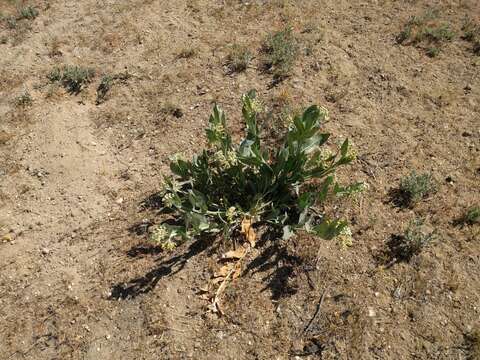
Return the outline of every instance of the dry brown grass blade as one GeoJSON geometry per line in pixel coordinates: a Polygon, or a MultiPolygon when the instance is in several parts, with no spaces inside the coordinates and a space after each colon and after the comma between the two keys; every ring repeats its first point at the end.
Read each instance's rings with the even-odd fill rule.
{"type": "MultiPolygon", "coordinates": [[[[208,308],[212,311],[219,314],[223,314],[223,313],[220,307],[220,299],[222,294],[226,287],[229,280],[237,278],[241,272],[241,262],[249,252],[250,248],[246,248],[244,253],[242,257],[240,258],[234,263],[229,264],[231,268],[226,274],[216,292],[214,296],[211,304],[208,308]]],[[[226,268],[229,266],[227,265],[221,268],[222,269],[226,268]]]]}
{"type": "Polygon", "coordinates": [[[248,242],[252,248],[255,247],[256,243],[256,234],[252,226],[253,224],[252,219],[247,217],[242,220],[241,227],[241,232],[245,237],[245,238],[248,242]]]}
{"type": "Polygon", "coordinates": [[[246,248],[242,247],[240,247],[235,250],[232,250],[227,252],[222,256],[222,260],[238,259],[242,258],[246,251],[246,248]]]}

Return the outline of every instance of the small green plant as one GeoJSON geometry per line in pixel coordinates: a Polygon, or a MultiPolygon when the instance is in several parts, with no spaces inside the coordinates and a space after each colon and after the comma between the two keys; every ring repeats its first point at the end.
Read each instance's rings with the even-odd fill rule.
{"type": "Polygon", "coordinates": [[[409,19],[401,32],[397,35],[396,39],[397,43],[424,47],[427,55],[431,57],[434,57],[438,55],[440,51],[440,46],[444,43],[450,41],[454,38],[455,34],[451,29],[449,24],[437,22],[438,12],[431,10],[420,16],[414,16],[409,19]]]}
{"type": "Polygon", "coordinates": [[[466,40],[472,44],[472,50],[475,54],[480,55],[480,25],[475,23],[471,20],[467,20],[462,27],[463,35],[462,34],[462,39],[466,40]]]}
{"type": "Polygon", "coordinates": [[[432,177],[430,173],[418,174],[413,170],[409,175],[402,178],[400,182],[400,186],[399,188],[402,199],[406,205],[412,205],[416,203],[436,191],[436,186],[435,182],[432,177]]]}
{"type": "Polygon", "coordinates": [[[464,334],[465,340],[466,349],[468,353],[467,355],[467,359],[470,360],[476,360],[480,359],[480,328],[477,326],[471,330],[467,332],[464,334]]]}
{"type": "Polygon", "coordinates": [[[109,75],[104,75],[106,76],[103,76],[97,89],[96,105],[97,104],[98,105],[102,103],[106,100],[106,96],[112,87],[114,78],[113,77],[109,75]]]}
{"type": "Polygon", "coordinates": [[[83,87],[91,81],[95,74],[95,72],[93,69],[76,66],[65,66],[62,68],[56,68],[51,71],[46,77],[52,82],[60,82],[70,93],[77,94],[81,91],[83,87]]]}
{"type": "Polygon", "coordinates": [[[246,70],[253,56],[250,50],[245,46],[234,44],[230,49],[229,53],[227,57],[227,65],[231,72],[241,72],[246,70]]]}
{"type": "Polygon", "coordinates": [[[479,206],[475,206],[467,210],[466,214],[464,216],[463,222],[468,224],[472,225],[475,223],[479,223],[480,221],[480,208],[479,206]]]}
{"type": "Polygon", "coordinates": [[[426,54],[430,57],[435,57],[440,53],[440,49],[437,47],[431,47],[426,50],[426,54]]]}
{"type": "Polygon", "coordinates": [[[234,144],[227,129],[225,113],[216,105],[213,110],[206,133],[210,148],[194,156],[191,161],[175,158],[170,165],[173,176],[164,178],[164,187],[161,193],[164,212],[171,214],[169,218],[153,228],[151,238],[167,249],[173,248],[180,242],[202,234],[221,234],[224,239],[234,239],[247,228],[262,227],[283,233],[283,237],[288,238],[296,231],[305,230],[328,240],[338,235],[349,236],[349,232],[346,221],[326,218],[322,205],[330,194],[338,195],[358,192],[363,189],[364,183],[342,186],[335,181],[334,174],[338,168],[351,162],[357,156],[346,139],[336,153],[325,152],[322,147],[328,140],[329,134],[319,132],[326,113],[317,106],[308,107],[301,115],[295,116],[282,145],[272,148],[262,147],[257,120],[259,107],[255,92],[251,91],[242,97],[243,105],[242,114],[247,127],[245,137],[238,145],[234,144]]]}
{"type": "Polygon", "coordinates": [[[436,236],[435,232],[429,232],[424,229],[424,220],[418,218],[411,221],[410,222],[402,235],[398,235],[392,236],[391,240],[388,243],[388,249],[387,253],[389,260],[386,267],[389,267],[398,262],[401,261],[409,262],[414,256],[419,254],[422,250],[434,240],[436,236]]]}
{"type": "Polygon", "coordinates": [[[6,17],[5,20],[8,28],[11,29],[15,29],[17,26],[17,21],[15,17],[13,16],[8,16],[10,17],[6,17]]]}
{"type": "Polygon", "coordinates": [[[263,45],[263,50],[266,56],[264,62],[265,66],[273,73],[275,79],[281,80],[290,74],[296,59],[298,56],[298,44],[291,27],[286,27],[285,29],[268,35],[263,45]]]}
{"type": "Polygon", "coordinates": [[[420,219],[415,219],[410,222],[405,231],[400,242],[399,242],[397,250],[397,255],[401,260],[405,260],[409,261],[413,256],[418,254],[429,244],[435,239],[435,232],[426,232],[423,230],[424,220],[420,219]]]}
{"type": "Polygon", "coordinates": [[[15,98],[15,104],[20,107],[26,107],[31,105],[33,101],[33,100],[28,90],[25,90],[22,94],[15,98]]]}
{"type": "Polygon", "coordinates": [[[161,106],[160,111],[161,114],[173,116],[177,118],[179,118],[183,116],[183,111],[179,106],[174,103],[167,101],[161,106]]]}
{"type": "Polygon", "coordinates": [[[32,20],[36,18],[39,14],[38,10],[35,8],[31,6],[26,6],[28,7],[22,8],[19,12],[19,18],[21,19],[25,19],[32,20]]]}
{"type": "Polygon", "coordinates": [[[196,55],[197,51],[195,48],[187,47],[188,48],[184,48],[178,53],[177,58],[182,58],[186,59],[194,57],[196,55]]]}

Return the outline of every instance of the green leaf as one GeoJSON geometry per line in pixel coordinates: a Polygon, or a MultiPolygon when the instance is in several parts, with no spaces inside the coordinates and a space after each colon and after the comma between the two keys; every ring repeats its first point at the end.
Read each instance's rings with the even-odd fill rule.
{"type": "Polygon", "coordinates": [[[341,147],[341,155],[342,157],[346,157],[349,149],[349,141],[347,138],[343,143],[341,147]]]}
{"type": "Polygon", "coordinates": [[[365,187],[365,183],[363,182],[359,182],[346,186],[342,186],[337,183],[335,185],[333,191],[334,194],[340,197],[341,196],[346,196],[361,192],[363,191],[365,187]]]}
{"type": "Polygon", "coordinates": [[[319,190],[317,198],[320,203],[323,203],[326,199],[327,198],[330,187],[334,181],[334,176],[328,176],[320,186],[320,190],[319,190]]]}
{"type": "Polygon", "coordinates": [[[178,176],[182,178],[184,178],[188,177],[190,171],[191,165],[191,163],[179,159],[170,163],[170,168],[173,173],[178,176]]]}
{"type": "Polygon", "coordinates": [[[207,217],[201,214],[196,213],[192,212],[187,212],[185,220],[187,230],[188,229],[192,229],[195,234],[198,234],[209,229],[210,225],[207,217]]]}
{"type": "Polygon", "coordinates": [[[249,93],[242,96],[243,107],[242,110],[243,117],[246,125],[246,133],[247,131],[246,139],[253,142],[255,145],[259,146],[260,143],[259,130],[256,118],[257,113],[257,109],[255,107],[255,101],[256,93],[253,89],[249,93]]]}
{"type": "Polygon", "coordinates": [[[193,208],[201,210],[202,212],[206,212],[208,208],[207,206],[207,202],[206,198],[203,193],[197,190],[190,190],[188,196],[189,196],[189,200],[193,208]]]}
{"type": "Polygon", "coordinates": [[[318,107],[319,106],[313,105],[306,109],[303,114],[302,119],[305,129],[311,129],[316,126],[318,126],[318,120],[320,115],[320,111],[318,107]]]}
{"type": "Polygon", "coordinates": [[[302,211],[308,208],[313,204],[314,200],[313,193],[311,192],[303,192],[298,198],[298,204],[297,204],[300,211],[302,211]]]}
{"type": "Polygon", "coordinates": [[[347,225],[346,221],[338,220],[325,220],[321,223],[313,227],[312,230],[316,235],[324,239],[329,240],[333,238],[339,234],[347,225]]]}

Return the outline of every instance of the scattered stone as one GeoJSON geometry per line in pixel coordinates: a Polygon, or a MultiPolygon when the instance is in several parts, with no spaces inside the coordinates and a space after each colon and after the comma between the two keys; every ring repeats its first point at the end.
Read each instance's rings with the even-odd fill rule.
{"type": "Polygon", "coordinates": [[[41,249],[41,253],[44,255],[46,255],[50,254],[50,249],[49,249],[45,247],[41,249]]]}
{"type": "Polygon", "coordinates": [[[370,307],[368,309],[368,316],[371,317],[375,317],[376,315],[376,313],[374,309],[370,307]]]}
{"type": "Polygon", "coordinates": [[[2,242],[10,242],[14,239],[13,238],[11,234],[6,234],[4,235],[3,235],[1,239],[2,239],[2,242]]]}

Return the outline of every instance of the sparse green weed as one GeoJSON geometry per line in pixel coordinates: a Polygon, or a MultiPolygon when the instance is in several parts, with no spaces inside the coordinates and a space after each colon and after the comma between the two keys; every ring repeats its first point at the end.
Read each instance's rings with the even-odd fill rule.
{"type": "Polygon", "coordinates": [[[39,14],[39,11],[35,8],[31,6],[28,6],[23,8],[19,11],[19,15],[18,18],[21,19],[25,19],[32,20],[36,18],[39,14]]]}
{"type": "Polygon", "coordinates": [[[242,45],[234,44],[230,49],[227,58],[227,65],[231,72],[241,72],[246,70],[249,64],[253,57],[252,53],[246,46],[242,45]]]}
{"type": "Polygon", "coordinates": [[[8,28],[11,29],[15,29],[17,26],[17,21],[15,17],[13,16],[8,16],[10,17],[6,17],[5,20],[8,28]]]}
{"type": "Polygon", "coordinates": [[[62,68],[55,68],[47,75],[48,79],[52,82],[61,82],[64,87],[72,94],[77,94],[81,91],[83,87],[91,81],[95,74],[95,71],[92,69],[79,66],[69,66],[69,65],[62,68]]]}
{"type": "Polygon", "coordinates": [[[411,17],[405,25],[402,31],[397,35],[396,39],[397,43],[402,44],[412,45],[425,48],[427,55],[433,57],[437,55],[440,51],[441,45],[453,39],[455,34],[451,29],[450,25],[446,23],[439,23],[437,19],[438,17],[438,12],[431,10],[420,16],[411,17]]]}
{"type": "Polygon", "coordinates": [[[435,57],[440,53],[440,49],[437,47],[430,47],[426,49],[426,54],[430,57],[435,57]]]}
{"type": "Polygon", "coordinates": [[[469,332],[465,333],[466,347],[468,352],[467,357],[468,360],[479,360],[480,358],[480,328],[477,326],[470,330],[469,332]]]}
{"type": "Polygon", "coordinates": [[[416,255],[417,255],[436,238],[436,232],[426,231],[424,227],[424,220],[418,218],[411,221],[410,222],[402,235],[394,235],[387,244],[388,248],[386,252],[387,258],[383,259],[387,261],[387,268],[400,261],[408,262],[416,255]]]}
{"type": "Polygon", "coordinates": [[[33,100],[28,90],[24,90],[24,91],[22,94],[15,98],[15,102],[16,106],[22,107],[26,107],[31,105],[33,101],[33,100]]]}
{"type": "Polygon", "coordinates": [[[475,23],[471,20],[467,20],[462,27],[462,29],[463,33],[462,38],[472,44],[472,50],[476,55],[480,55],[480,25],[475,23]]]}
{"type": "Polygon", "coordinates": [[[416,203],[436,191],[436,184],[432,177],[430,173],[418,174],[413,170],[409,175],[402,178],[400,182],[399,190],[405,204],[408,205],[412,205],[416,203]]]}
{"type": "Polygon", "coordinates": [[[464,216],[464,220],[463,222],[471,225],[475,223],[479,223],[480,221],[480,206],[475,206],[467,210],[466,214],[464,216]]]}
{"type": "Polygon", "coordinates": [[[164,103],[160,110],[160,113],[167,115],[169,115],[179,118],[183,116],[183,112],[181,108],[177,105],[171,102],[167,101],[168,102],[164,103]]]}
{"type": "Polygon", "coordinates": [[[188,48],[184,48],[178,53],[177,58],[182,58],[186,59],[194,57],[197,53],[197,50],[194,48],[186,47],[188,48]]]}
{"type": "Polygon", "coordinates": [[[113,77],[109,75],[104,75],[101,80],[99,85],[97,89],[97,93],[96,104],[98,105],[102,103],[106,100],[106,96],[107,94],[110,90],[113,84],[113,77]]]}
{"type": "Polygon", "coordinates": [[[424,220],[420,219],[415,219],[410,222],[403,235],[402,240],[399,244],[397,250],[398,250],[397,255],[403,260],[410,260],[413,256],[418,254],[429,244],[435,239],[435,232],[425,232],[422,228],[424,224],[424,220]]]}
{"type": "Polygon", "coordinates": [[[281,80],[289,75],[298,56],[298,44],[291,27],[286,27],[285,29],[268,35],[263,45],[263,51],[265,54],[265,58],[264,63],[267,69],[271,71],[276,80],[281,80]]]}
{"type": "Polygon", "coordinates": [[[170,165],[174,177],[166,177],[164,187],[161,193],[164,213],[169,213],[171,217],[152,229],[152,239],[159,242],[164,249],[173,248],[180,242],[202,234],[208,235],[221,234],[223,238],[235,240],[239,235],[247,233],[246,237],[253,247],[256,235],[253,229],[261,226],[266,229],[283,232],[284,238],[288,238],[296,231],[302,230],[316,234],[323,238],[329,239],[341,234],[348,234],[346,221],[340,220],[331,220],[327,218],[322,205],[329,194],[356,192],[362,183],[345,186],[337,184],[333,174],[340,167],[353,161],[356,156],[347,139],[336,152],[325,157],[322,148],[330,136],[319,131],[326,114],[316,106],[311,106],[295,118],[285,137],[283,145],[269,149],[262,146],[257,120],[259,107],[255,92],[251,91],[242,97],[243,103],[242,115],[246,124],[246,135],[239,145],[234,145],[227,129],[225,113],[215,105],[206,131],[209,145],[209,149],[195,155],[191,161],[175,158],[170,165]]]}

